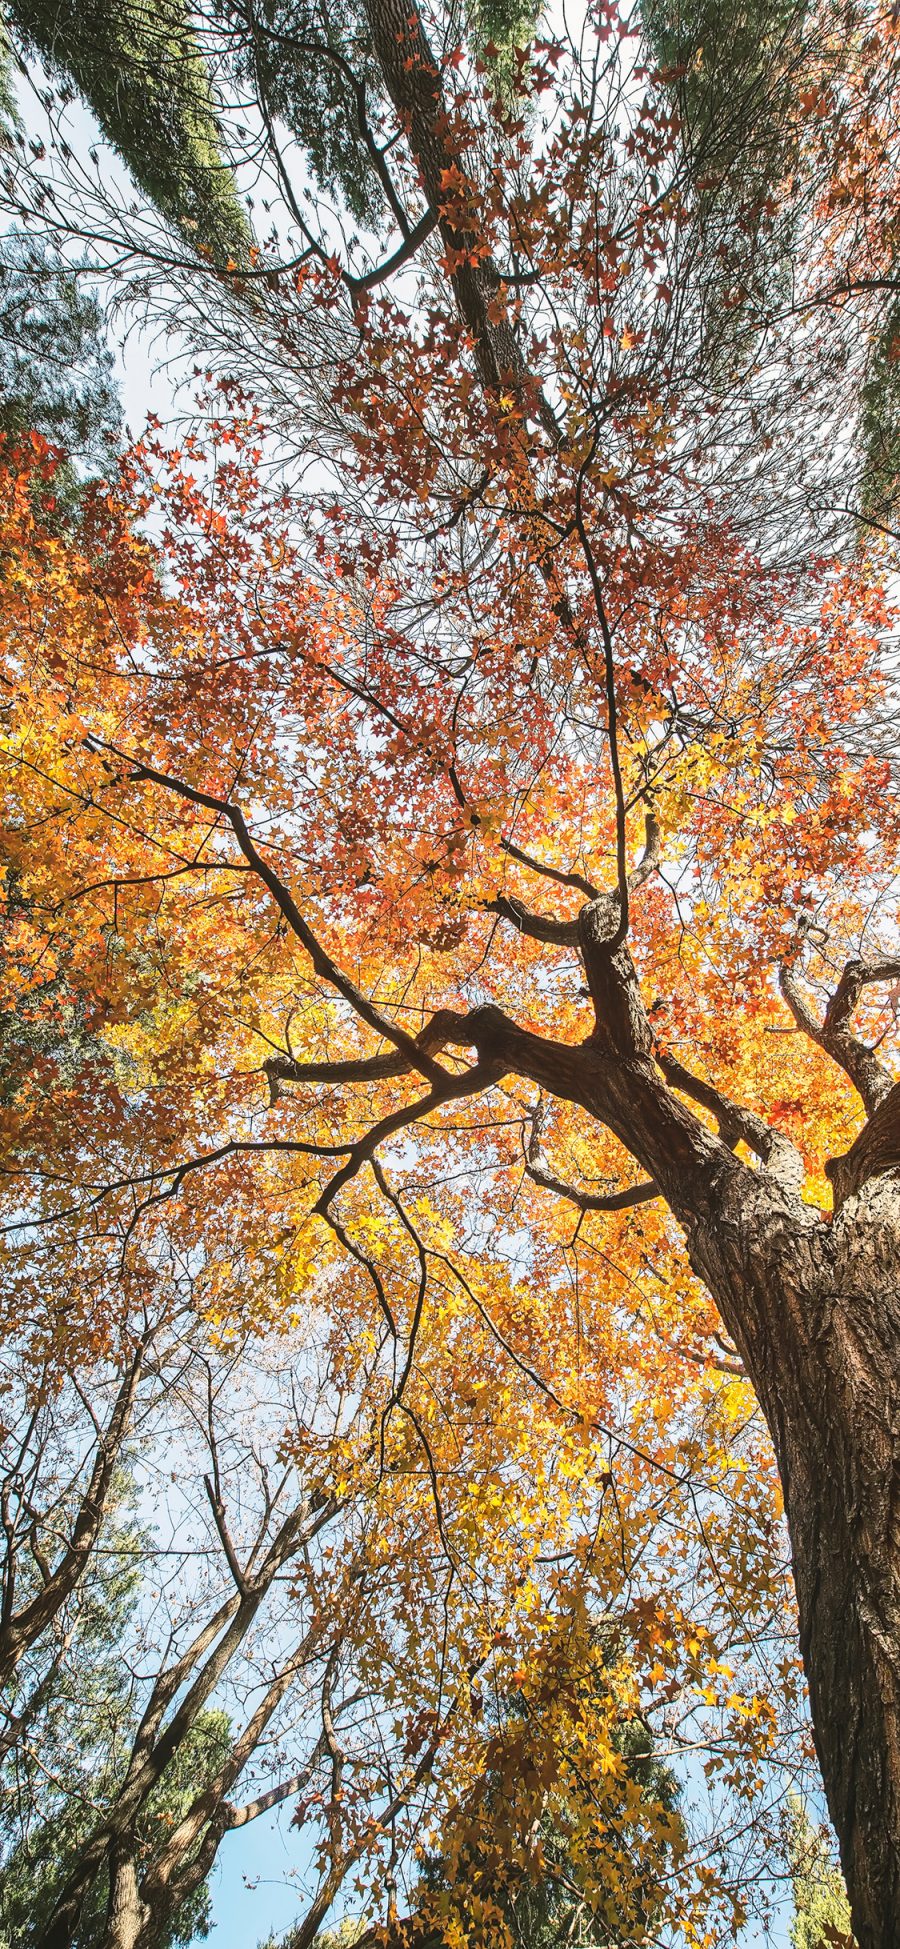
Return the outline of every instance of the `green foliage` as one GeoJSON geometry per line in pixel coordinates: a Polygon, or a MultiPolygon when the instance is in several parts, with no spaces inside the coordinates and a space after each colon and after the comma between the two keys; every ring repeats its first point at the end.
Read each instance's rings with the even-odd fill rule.
{"type": "Polygon", "coordinates": [[[366,142],[362,110],[376,104],[382,80],[374,60],[364,7],[352,2],[335,9],[325,0],[264,0],[253,32],[244,43],[241,65],[267,115],[284,123],[303,149],[316,182],[326,194],[339,193],[356,219],[377,225],[381,196],[366,142]]]}
{"type": "MultiPolygon", "coordinates": [[[[313,1949],[355,1949],[355,1945],[367,1932],[369,1925],[366,1917],[346,1916],[332,1927],[321,1930],[315,1935],[313,1949]]],[[[292,1949],[296,1932],[292,1930],[285,1936],[271,1935],[259,1945],[259,1949],[292,1949]]]]}
{"type": "Polygon", "coordinates": [[[791,1807],[791,1825],[789,1846],[795,1914],[791,1927],[791,1949],[852,1949],[851,1919],[849,1903],[840,1869],[833,1859],[823,1834],[813,1826],[801,1802],[795,1799],[791,1807]]]}
{"type": "Polygon", "coordinates": [[[861,496],[863,512],[871,518],[884,521],[890,516],[900,497],[900,305],[894,303],[889,308],[882,331],[874,349],[862,395],[862,430],[864,461],[861,496]]]}
{"type": "Polygon", "coordinates": [[[112,375],[113,361],[105,339],[101,309],[79,274],[15,231],[0,240],[0,433],[17,437],[35,431],[63,449],[68,459],[84,468],[102,470],[107,464],[120,424],[119,400],[112,375]]]}
{"type": "MultiPolygon", "coordinates": [[[[264,0],[245,43],[241,66],[269,117],[284,122],[304,151],[314,180],[326,194],[339,195],[355,218],[378,229],[385,213],[384,193],[373,165],[367,132],[376,139],[379,108],[384,106],[382,77],[374,55],[364,6],[351,1],[337,10],[325,0],[264,0]]],[[[529,39],[540,9],[540,0],[470,0],[467,10],[469,32],[476,50],[492,49],[490,59],[505,90],[514,72],[515,50],[529,39]]]]}
{"type": "Polygon", "coordinates": [[[709,262],[709,313],[717,316],[733,302],[729,289],[737,271],[744,300],[743,314],[771,305],[785,286],[795,239],[793,207],[779,189],[790,169],[797,142],[796,98],[805,67],[805,0],[642,0],[642,15],[649,52],[677,106],[701,221],[705,223],[709,262]]]}
{"type": "MultiPolygon", "coordinates": [[[[80,1588],[71,1642],[50,1683],[38,1717],[0,1769],[0,1949],[28,1949],[48,1923],[60,1885],[75,1864],[81,1844],[112,1795],[126,1765],[139,1713],[136,1690],[121,1659],[121,1646],[140,1599],[140,1561],[146,1556],[147,1539],[127,1513],[128,1483],[119,1485],[118,1512],[80,1588]]],[[[138,1835],[139,1860],[153,1852],[223,1760],[230,1746],[230,1724],[224,1712],[206,1711],[180,1746],[143,1815],[138,1835]]],[[[184,1903],[160,1937],[159,1949],[179,1949],[208,1933],[211,1924],[209,1887],[205,1881],[184,1903]]],[[[108,1879],[101,1875],[91,1887],[71,1949],[98,1949],[106,1934],[108,1879]]],[[[42,1676],[37,1668],[23,1674],[22,1695],[42,1676]]]]}
{"type": "Polygon", "coordinates": [[[733,162],[778,144],[782,137],[780,109],[784,104],[805,11],[805,0],[643,0],[642,15],[651,52],[661,69],[676,83],[690,138],[695,145],[703,145],[706,161],[733,162]]]}
{"type": "Polygon", "coordinates": [[[18,126],[19,120],[14,89],[12,51],[2,17],[0,17],[0,149],[8,143],[10,131],[18,126]]]}
{"type": "Polygon", "coordinates": [[[220,262],[245,260],[250,238],[230,170],[223,159],[209,71],[182,0],[6,0],[8,16],[51,71],[69,79],[90,105],[102,129],[153,203],[196,249],[220,262]]]}
{"type": "Polygon", "coordinates": [[[541,0],[469,0],[468,15],[473,42],[478,50],[488,61],[496,77],[502,98],[509,99],[515,92],[517,54],[533,38],[541,12],[541,0]]]}

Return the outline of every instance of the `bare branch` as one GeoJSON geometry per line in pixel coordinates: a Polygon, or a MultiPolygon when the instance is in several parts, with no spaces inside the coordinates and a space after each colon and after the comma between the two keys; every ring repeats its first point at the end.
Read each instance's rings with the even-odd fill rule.
{"type": "Polygon", "coordinates": [[[228,1566],[237,1589],[242,1598],[247,1593],[247,1580],[240,1566],[228,1526],[224,1507],[212,1478],[208,1475],[203,1476],[204,1485],[228,1566]]]}
{"type": "MultiPolygon", "coordinates": [[[[23,1654],[47,1628],[77,1585],[85,1569],[105,1515],[111,1483],[126,1434],[144,1361],[155,1329],[148,1329],[139,1342],[118,1390],[106,1427],[99,1432],[91,1473],[75,1517],[68,1542],[57,1565],[44,1580],[40,1592],[15,1615],[10,1606],[0,1631],[0,1683],[8,1682],[23,1654]]],[[[7,1593],[12,1599],[12,1576],[7,1577],[7,1593]]]]}

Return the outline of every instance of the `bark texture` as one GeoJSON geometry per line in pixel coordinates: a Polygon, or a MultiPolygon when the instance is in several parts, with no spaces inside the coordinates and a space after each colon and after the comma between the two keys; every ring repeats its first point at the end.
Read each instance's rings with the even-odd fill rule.
{"type": "Polygon", "coordinates": [[[855,1934],[861,1949],[886,1949],[900,1942],[900,1560],[898,1520],[900,1462],[900,1187],[892,1177],[878,1176],[846,1203],[832,1227],[805,1223],[778,1209],[768,1190],[755,1200],[739,1188],[714,1225],[703,1220],[687,1231],[691,1263],[709,1287],[742,1353],[773,1437],[784,1491],[799,1613],[801,1648],[808,1682],[816,1746],[851,1900],[855,1934]]]}

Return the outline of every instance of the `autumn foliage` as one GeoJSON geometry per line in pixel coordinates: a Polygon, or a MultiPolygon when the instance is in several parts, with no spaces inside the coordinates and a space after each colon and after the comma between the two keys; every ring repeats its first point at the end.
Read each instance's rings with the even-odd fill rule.
{"type": "MultiPolygon", "coordinates": [[[[780,193],[797,190],[797,309],[766,298],[756,271],[777,230],[776,199],[728,202],[726,162],[698,180],[679,147],[692,100],[643,58],[615,8],[598,9],[594,77],[549,37],[519,59],[523,112],[458,48],[426,71],[414,15],[404,69],[372,30],[400,130],[403,189],[432,207],[431,254],[417,271],[370,279],[321,247],[285,266],[260,247],[221,283],[271,362],[210,357],[192,429],[176,445],[155,422],[65,520],[53,503],[58,454],[38,439],[4,445],[0,467],[4,896],[0,1071],[5,1213],[2,1325],[16,1374],[7,1431],[85,1376],[152,1371],[157,1437],[184,1454],[201,1425],[212,1461],[194,1479],[222,1583],[248,1631],[263,1543],[234,1540],[249,1508],[223,1460],[253,1386],[258,1539],[272,1539],[269,1462],[304,1508],[258,1602],[286,1602],[273,1642],[304,1626],[270,1713],[291,1709],[269,1774],[254,1741],[174,1844],[142,1862],[143,1945],[235,1812],[242,1768],[260,1766],[250,1820],[272,1784],[314,1838],[316,1878],[299,1949],[356,1883],[379,1939],[507,1943],[506,1889],[558,1873],[591,1942],[720,1941],[743,1924],[785,1833],[785,1793],[811,1762],[782,1497],[793,1426],[761,1327],[706,1270],[720,1207],[726,1263],[740,1198],[768,1213],[766,1237],[831,1237],[835,1167],[860,1130],[853,1037],[888,1064],[896,1030],[898,817],[890,736],[893,563],[883,443],[877,516],[834,506],[831,442],[851,384],[872,414],[848,300],[893,272],[893,27],[871,22],[848,54],[824,14],[782,132],[780,193]],[[671,1138],[649,1136],[643,1086],[673,1104],[671,1138]],[[667,1773],[665,1793],[634,1764],[636,1726],[667,1773]],[[680,1190],[681,1142],[715,1188],[680,1190]],[[416,1877],[435,1850],[452,1873],[437,1889],[416,1877]],[[300,375],[289,412],[279,371],[300,375]]],[[[116,1876],[128,1834],[130,1771],[83,1874],[116,1876]]],[[[84,1899],[73,1881],[39,1943],[62,1946],[84,1899]]]]}

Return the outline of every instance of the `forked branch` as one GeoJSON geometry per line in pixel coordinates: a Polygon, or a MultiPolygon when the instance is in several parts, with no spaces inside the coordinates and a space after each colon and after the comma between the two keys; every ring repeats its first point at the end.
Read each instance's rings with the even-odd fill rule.
{"type": "Polygon", "coordinates": [[[848,961],[820,1021],[801,988],[794,964],[785,962],[780,971],[780,988],[799,1028],[846,1073],[855,1086],[869,1115],[873,1114],[893,1087],[894,1079],[869,1046],[851,1031],[851,1018],[866,986],[900,980],[900,958],[878,957],[870,960],[855,958],[848,961]]]}
{"type": "Polygon", "coordinates": [[[303,946],[317,974],[338,992],[368,1025],[407,1056],[409,1068],[417,1069],[434,1084],[445,1080],[445,1072],[409,1035],[377,1010],[331,958],[300,911],[289,890],[269,862],[258,851],[239,807],[229,800],[191,786],[140,761],[111,743],[91,737],[85,741],[89,750],[110,752],[133,767],[132,777],[137,780],[147,780],[204,809],[211,810],[226,819],[247,862],[270,893],[291,930],[303,946]]]}
{"type": "Polygon", "coordinates": [[[806,1175],[804,1162],[791,1140],[775,1129],[756,1113],[737,1104],[717,1088],[692,1073],[674,1056],[658,1049],[656,1059],[668,1083],[708,1109],[715,1116],[721,1140],[732,1150],[743,1141],[760,1160],[769,1174],[789,1193],[800,1194],[806,1175]]]}

